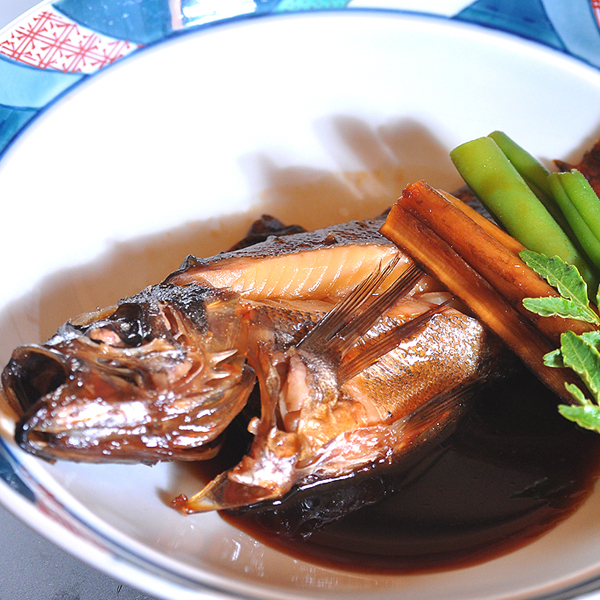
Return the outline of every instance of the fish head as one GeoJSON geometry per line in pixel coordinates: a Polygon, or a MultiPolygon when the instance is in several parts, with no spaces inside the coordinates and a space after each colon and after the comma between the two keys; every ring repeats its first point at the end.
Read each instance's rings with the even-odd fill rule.
{"type": "Polygon", "coordinates": [[[22,415],[16,426],[16,440],[25,450],[48,459],[58,458],[91,462],[155,462],[159,460],[193,460],[212,457],[218,450],[221,434],[244,405],[254,383],[254,375],[246,365],[244,323],[236,314],[237,300],[234,294],[194,284],[182,287],[161,284],[149,288],[111,308],[87,314],[65,324],[45,343],[18,347],[1,375],[4,392],[10,404],[22,415]]]}

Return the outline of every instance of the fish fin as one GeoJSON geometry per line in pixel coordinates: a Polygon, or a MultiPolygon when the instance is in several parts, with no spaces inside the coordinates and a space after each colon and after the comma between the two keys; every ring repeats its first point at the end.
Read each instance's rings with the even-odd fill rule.
{"type": "Polygon", "coordinates": [[[474,392],[482,383],[484,378],[479,376],[457,386],[443,390],[429,399],[407,415],[392,424],[392,428],[401,428],[404,434],[403,439],[407,441],[413,441],[417,439],[435,435],[440,426],[446,427],[448,422],[448,412],[455,413],[451,416],[456,420],[464,413],[468,406],[468,401],[474,392]]]}
{"type": "Polygon", "coordinates": [[[216,365],[234,356],[239,353],[239,349],[234,348],[223,351],[213,353],[209,358],[211,365],[216,365]]]}
{"type": "Polygon", "coordinates": [[[339,358],[393,306],[403,297],[411,291],[423,275],[421,269],[414,264],[407,268],[391,286],[372,300],[374,293],[397,265],[399,258],[395,257],[384,268],[380,268],[369,276],[338,304],[298,343],[297,347],[320,351],[339,358]]]}
{"type": "Polygon", "coordinates": [[[228,483],[227,472],[222,472],[212,480],[201,490],[190,498],[184,495],[178,496],[171,501],[171,507],[184,514],[191,514],[199,512],[207,512],[215,510],[219,510],[227,507],[222,505],[222,488],[228,483]]]}
{"type": "Polygon", "coordinates": [[[241,484],[229,479],[229,471],[225,471],[214,478],[201,490],[189,499],[184,494],[172,500],[171,507],[184,514],[232,509],[250,506],[257,503],[277,497],[278,493],[273,493],[267,488],[241,484]]]}
{"type": "Polygon", "coordinates": [[[367,277],[360,283],[340,302],[313,328],[304,337],[297,345],[297,347],[314,347],[333,339],[352,319],[356,313],[369,299],[385,279],[397,265],[401,255],[397,255],[382,269],[380,264],[378,269],[367,277]]]}
{"type": "Polygon", "coordinates": [[[412,264],[394,282],[389,288],[375,298],[363,311],[358,313],[339,334],[339,343],[338,348],[341,355],[345,354],[356,342],[363,335],[383,316],[395,305],[411,291],[423,276],[423,272],[416,264],[412,264]]]}
{"type": "Polygon", "coordinates": [[[413,319],[400,325],[368,345],[356,355],[346,361],[342,361],[337,374],[340,385],[346,382],[375,363],[383,356],[395,348],[404,340],[418,332],[434,315],[439,313],[450,301],[449,300],[441,304],[433,306],[413,319]]]}

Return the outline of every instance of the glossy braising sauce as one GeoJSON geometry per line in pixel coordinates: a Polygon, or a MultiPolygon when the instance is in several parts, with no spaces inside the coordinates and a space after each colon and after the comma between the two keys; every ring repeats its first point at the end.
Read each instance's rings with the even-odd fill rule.
{"type": "Polygon", "coordinates": [[[283,502],[222,515],[226,520],[265,543],[296,557],[327,566],[361,571],[397,573],[439,570],[475,564],[511,551],[540,536],[573,512],[592,491],[600,462],[600,435],[581,430],[558,414],[555,397],[524,370],[481,392],[470,410],[450,437],[393,468],[378,468],[338,481],[301,489],[289,495],[283,502]]]}

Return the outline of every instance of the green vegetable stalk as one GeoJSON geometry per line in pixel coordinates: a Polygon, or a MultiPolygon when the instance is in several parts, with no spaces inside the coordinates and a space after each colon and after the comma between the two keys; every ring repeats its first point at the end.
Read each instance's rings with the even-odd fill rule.
{"type": "Polygon", "coordinates": [[[569,224],[555,198],[549,180],[550,171],[534,157],[505,134],[496,130],[487,136],[495,141],[506,157],[526,182],[529,187],[572,241],[575,239],[571,230],[569,224]]]}
{"type": "MultiPolygon", "coordinates": [[[[451,159],[467,184],[493,216],[505,227],[508,232],[530,250],[549,256],[557,256],[569,264],[575,265],[581,275],[593,290],[598,286],[598,278],[586,255],[576,245],[551,214],[492,137],[482,137],[458,146],[450,154],[451,159]]],[[[542,171],[531,164],[523,153],[515,152],[512,141],[497,132],[493,135],[502,142],[504,147],[508,146],[517,163],[526,166],[525,170],[531,179],[536,181],[535,187],[541,190],[542,171]]],[[[545,188],[550,189],[548,183],[545,188]]]]}
{"type": "Polygon", "coordinates": [[[540,162],[503,132],[499,131],[494,131],[487,136],[495,141],[502,152],[525,181],[530,188],[562,228],[564,219],[558,207],[554,201],[551,189],[548,181],[548,177],[550,173],[540,162]]]}
{"type": "Polygon", "coordinates": [[[570,172],[549,174],[548,181],[553,195],[565,216],[581,247],[595,267],[600,268],[600,201],[593,189],[585,178],[580,172],[574,170],[570,172]]]}

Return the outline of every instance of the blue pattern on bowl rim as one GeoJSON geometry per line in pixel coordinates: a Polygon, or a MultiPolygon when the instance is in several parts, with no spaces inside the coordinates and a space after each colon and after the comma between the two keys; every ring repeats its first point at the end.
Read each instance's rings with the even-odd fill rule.
{"type": "MultiPolygon", "coordinates": [[[[138,51],[146,45],[162,41],[182,31],[189,31],[232,19],[251,18],[288,12],[324,10],[390,10],[402,12],[414,12],[415,1],[398,0],[180,0],[174,3],[167,0],[144,0],[134,3],[127,0],[54,0],[40,3],[37,8],[0,31],[0,80],[9,84],[0,86],[0,155],[37,114],[79,82],[118,60],[138,51]]],[[[450,14],[441,10],[449,4],[434,0],[421,0],[418,13],[447,18],[507,32],[559,50],[598,68],[600,64],[600,2],[596,0],[570,0],[567,8],[562,0],[453,0],[450,14]]]]}

